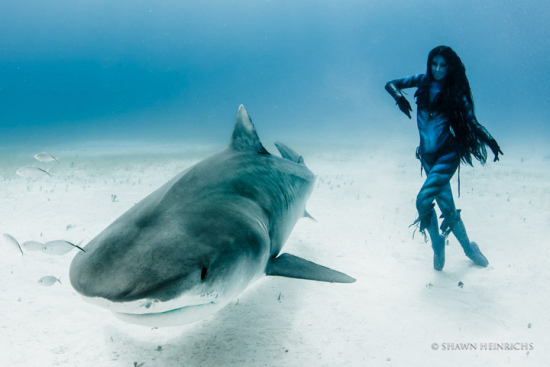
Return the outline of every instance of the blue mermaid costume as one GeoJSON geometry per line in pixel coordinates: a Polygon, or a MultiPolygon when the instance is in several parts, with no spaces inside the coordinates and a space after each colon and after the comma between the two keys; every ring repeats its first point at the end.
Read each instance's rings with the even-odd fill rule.
{"type": "MultiPolygon", "coordinates": [[[[428,88],[427,98],[420,98],[418,91],[415,95],[417,99],[417,122],[420,139],[420,144],[417,150],[417,156],[427,176],[423,185],[416,198],[416,207],[418,211],[418,218],[415,222],[423,233],[426,229],[430,236],[434,253],[434,269],[442,271],[445,260],[445,238],[452,232],[460,243],[466,255],[476,264],[483,267],[487,266],[488,262],[475,242],[470,242],[463,222],[460,216],[460,210],[456,209],[450,185],[450,181],[457,170],[464,156],[461,152],[460,142],[457,138],[452,126],[450,112],[441,104],[442,94],[442,81],[429,81],[426,74],[419,74],[406,78],[393,80],[386,84],[386,89],[398,103],[405,98],[400,90],[408,88],[428,88]],[[443,221],[439,233],[438,220],[434,207],[436,201],[442,215],[443,221]]],[[[487,130],[476,120],[472,106],[464,95],[458,106],[458,113],[462,114],[464,120],[468,122],[469,128],[482,145],[483,152],[486,158],[485,144],[495,140],[487,130]]]]}

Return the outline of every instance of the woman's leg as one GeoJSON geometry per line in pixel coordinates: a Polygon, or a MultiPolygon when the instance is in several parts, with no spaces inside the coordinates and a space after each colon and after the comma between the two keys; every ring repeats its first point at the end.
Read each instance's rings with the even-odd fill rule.
{"type": "MultiPolygon", "coordinates": [[[[453,233],[461,245],[467,257],[471,259],[475,263],[480,266],[484,267],[488,266],[488,261],[484,255],[481,252],[478,246],[475,242],[470,242],[466,229],[460,215],[460,210],[456,210],[453,212],[447,213],[443,213],[444,218],[441,228],[446,237],[451,232],[453,233]]],[[[439,199],[438,204],[439,206],[439,199]]]]}
{"type": "Polygon", "coordinates": [[[444,265],[445,257],[444,252],[445,248],[445,238],[439,232],[438,222],[434,207],[434,201],[437,200],[438,204],[442,210],[440,202],[442,200],[445,210],[455,209],[449,182],[457,168],[459,161],[456,153],[452,152],[440,157],[426,156],[422,157],[422,163],[427,175],[426,180],[417,197],[416,204],[419,215],[420,231],[428,230],[434,252],[434,269],[441,271],[444,265]]]}
{"type": "Polygon", "coordinates": [[[445,237],[451,232],[453,233],[461,245],[467,257],[468,257],[478,265],[485,267],[488,265],[488,261],[479,249],[478,245],[474,242],[470,242],[463,222],[460,216],[460,210],[456,210],[450,184],[448,182],[442,189],[438,197],[436,197],[436,201],[442,213],[442,217],[444,218],[441,229],[445,237]]]}
{"type": "Polygon", "coordinates": [[[452,152],[438,157],[427,156],[423,156],[421,160],[424,170],[426,171],[427,177],[416,199],[416,206],[419,214],[420,230],[425,230],[432,221],[432,211],[434,207],[434,201],[438,200],[438,205],[444,214],[455,211],[453,198],[450,186],[450,180],[458,168],[459,160],[456,152],[452,152]]]}

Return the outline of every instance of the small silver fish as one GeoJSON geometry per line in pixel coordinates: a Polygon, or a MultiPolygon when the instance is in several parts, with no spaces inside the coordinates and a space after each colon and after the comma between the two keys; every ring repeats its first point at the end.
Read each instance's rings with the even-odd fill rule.
{"type": "Polygon", "coordinates": [[[23,249],[24,248],[28,251],[42,251],[44,246],[45,245],[41,243],[36,241],[27,241],[22,244],[23,249]]]}
{"type": "Polygon", "coordinates": [[[5,242],[17,248],[21,253],[23,257],[23,253],[24,254],[21,247],[16,239],[12,236],[6,233],[3,233],[4,242],[5,242]]]}
{"type": "Polygon", "coordinates": [[[81,247],[70,242],[62,240],[53,240],[55,241],[50,241],[45,244],[42,249],[43,252],[52,255],[63,255],[67,253],[76,248],[83,252],[86,252],[81,247]]]}
{"type": "Polygon", "coordinates": [[[34,158],[42,162],[49,162],[56,161],[59,165],[59,161],[56,158],[49,154],[45,152],[41,152],[34,155],[34,158]]]}
{"type": "Polygon", "coordinates": [[[38,280],[38,283],[44,286],[50,286],[58,282],[62,285],[61,280],[53,276],[44,276],[38,280]]]}
{"type": "Polygon", "coordinates": [[[44,174],[46,174],[51,177],[51,175],[46,171],[38,167],[34,166],[30,165],[32,166],[24,166],[20,168],[16,171],[16,174],[22,177],[35,177],[44,174]]]}

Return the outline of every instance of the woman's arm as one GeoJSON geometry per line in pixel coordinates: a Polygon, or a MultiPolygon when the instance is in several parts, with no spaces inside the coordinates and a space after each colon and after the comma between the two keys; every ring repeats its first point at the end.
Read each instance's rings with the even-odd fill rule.
{"type": "Polygon", "coordinates": [[[424,79],[425,75],[423,74],[420,74],[412,76],[406,78],[398,79],[393,80],[387,83],[385,87],[386,91],[397,101],[401,97],[403,97],[401,90],[407,88],[418,87],[424,79]]]}
{"type": "Polygon", "coordinates": [[[409,88],[414,87],[418,87],[422,81],[425,76],[422,74],[420,74],[406,78],[393,80],[387,83],[385,87],[386,91],[394,98],[400,109],[404,113],[411,119],[410,111],[412,111],[410,104],[406,98],[402,95],[401,89],[409,88]]]}

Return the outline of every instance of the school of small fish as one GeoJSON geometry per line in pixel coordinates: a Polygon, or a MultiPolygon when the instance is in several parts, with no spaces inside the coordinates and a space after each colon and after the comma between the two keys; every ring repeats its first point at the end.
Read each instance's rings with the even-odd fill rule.
{"type": "MultiPolygon", "coordinates": [[[[16,174],[22,177],[30,178],[40,176],[45,174],[52,177],[49,172],[39,167],[31,165],[27,165],[20,168],[16,171],[16,174]]],[[[59,164],[58,159],[49,154],[50,153],[42,152],[34,155],[35,159],[41,162],[45,162],[46,163],[55,161],[59,164]]]]}
{"type": "MultiPolygon", "coordinates": [[[[55,240],[47,242],[43,244],[40,242],[31,240],[29,241],[25,241],[21,246],[19,243],[14,237],[7,233],[2,233],[3,243],[16,249],[24,256],[23,248],[27,251],[32,252],[36,252],[40,251],[49,255],[63,255],[75,249],[85,252],[83,248],[68,241],[60,240],[55,240]]],[[[57,282],[61,283],[60,279],[51,275],[42,277],[38,281],[38,283],[43,286],[51,286],[57,282]]]]}
{"type": "MultiPolygon", "coordinates": [[[[24,256],[23,250],[30,252],[42,252],[49,255],[54,255],[58,256],[66,254],[75,248],[85,253],[85,250],[79,246],[68,241],[60,240],[55,240],[44,243],[32,240],[26,241],[20,245],[19,243],[14,237],[7,233],[3,233],[2,236],[4,244],[16,249],[24,256]]],[[[22,177],[30,178],[45,175],[52,177],[50,173],[44,169],[33,165],[25,165],[16,170],[16,174],[22,177]]],[[[42,276],[38,281],[38,283],[43,286],[51,286],[57,283],[62,284],[60,279],[52,275],[42,276]]],[[[34,154],[34,158],[39,161],[47,163],[55,161],[59,164],[59,160],[50,154],[45,152],[34,154]]]]}
{"type": "Polygon", "coordinates": [[[40,242],[36,241],[25,241],[21,246],[19,243],[14,237],[7,233],[3,233],[4,242],[8,243],[11,246],[17,248],[24,256],[23,248],[27,251],[31,252],[35,252],[40,251],[49,255],[63,255],[69,252],[74,249],[77,249],[85,253],[85,250],[81,247],[68,241],[62,240],[57,240],[49,241],[44,244],[40,242]]]}

